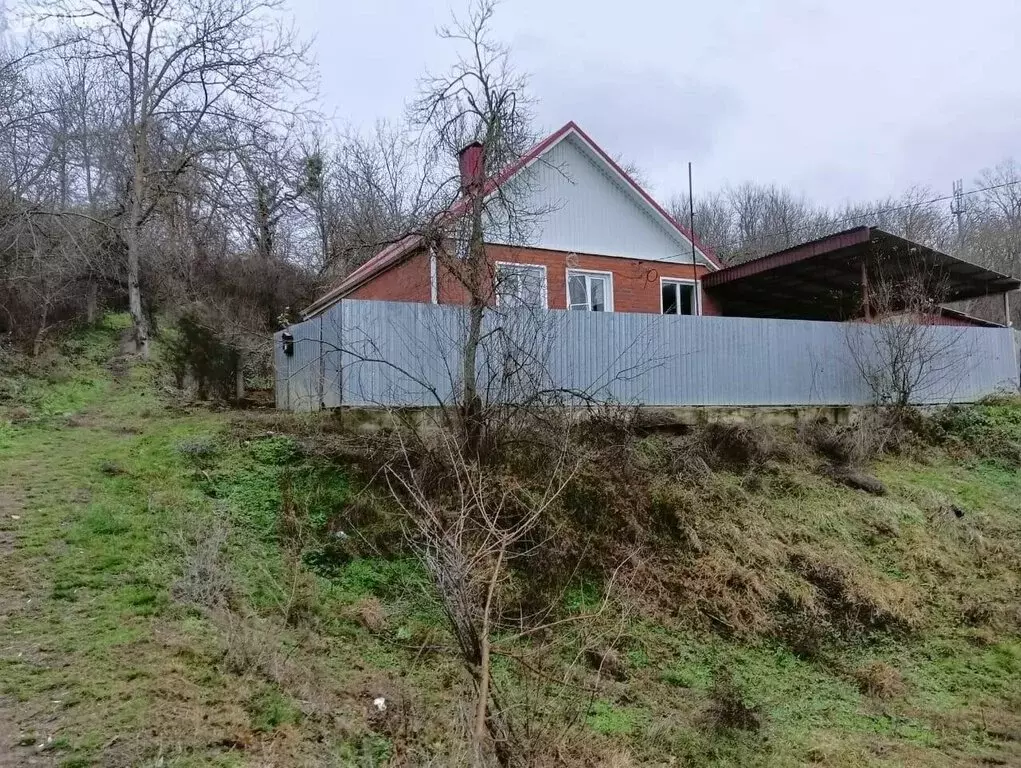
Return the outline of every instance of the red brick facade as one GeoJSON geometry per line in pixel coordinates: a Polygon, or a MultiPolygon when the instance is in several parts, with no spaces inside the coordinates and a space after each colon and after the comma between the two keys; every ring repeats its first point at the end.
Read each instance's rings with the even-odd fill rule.
{"type": "Polygon", "coordinates": [[[413,302],[431,302],[431,289],[430,266],[428,254],[422,250],[401,263],[376,275],[347,294],[345,298],[383,300],[413,302]]]}
{"type": "MultiPolygon", "coordinates": [[[[487,252],[491,263],[504,262],[545,266],[546,272],[548,306],[552,309],[565,309],[567,305],[567,270],[572,269],[612,273],[613,311],[659,314],[661,310],[661,278],[693,279],[701,277],[709,271],[704,265],[678,264],[585,254],[570,254],[560,251],[512,246],[488,245],[487,252]]],[[[420,251],[399,265],[377,275],[348,294],[350,298],[400,301],[429,302],[433,299],[429,254],[424,251],[420,251]]],[[[439,263],[437,270],[437,291],[439,304],[466,304],[465,292],[454,276],[439,263]]],[[[703,292],[700,298],[702,314],[711,315],[719,314],[710,297],[703,292]]]]}

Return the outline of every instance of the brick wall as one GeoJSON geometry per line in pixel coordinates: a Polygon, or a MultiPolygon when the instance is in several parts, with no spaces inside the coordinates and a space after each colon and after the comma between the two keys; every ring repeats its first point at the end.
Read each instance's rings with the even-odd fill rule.
{"type": "Polygon", "coordinates": [[[355,299],[369,299],[414,302],[431,302],[431,281],[428,252],[420,251],[398,265],[374,277],[346,296],[355,299]]]}
{"type": "MultiPolygon", "coordinates": [[[[677,264],[584,254],[570,254],[560,251],[512,246],[490,245],[486,249],[491,263],[502,262],[540,265],[546,268],[548,306],[552,309],[565,309],[567,305],[567,269],[589,270],[612,273],[614,311],[660,314],[661,310],[661,278],[691,279],[705,274],[709,270],[700,264],[693,268],[691,264],[677,264]]],[[[350,298],[430,302],[431,298],[429,255],[423,250],[401,264],[374,278],[350,294],[350,298]]],[[[458,304],[467,302],[466,293],[461,283],[441,265],[438,271],[438,295],[440,304],[458,304]]],[[[701,296],[702,313],[709,315],[720,314],[710,296],[703,292],[701,296]]]]}

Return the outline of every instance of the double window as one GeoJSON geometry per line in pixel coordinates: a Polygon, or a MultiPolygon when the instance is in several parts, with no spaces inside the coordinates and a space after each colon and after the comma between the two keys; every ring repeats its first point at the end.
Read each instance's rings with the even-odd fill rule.
{"type": "Polygon", "coordinates": [[[575,310],[601,312],[613,312],[613,293],[612,274],[608,272],[599,272],[576,270],[568,270],[567,275],[568,299],[568,309],[575,310]]]}
{"type": "Polygon", "coordinates": [[[662,314],[671,315],[692,315],[697,314],[696,296],[695,294],[696,286],[694,282],[690,281],[670,279],[662,279],[661,284],[661,308],[662,314]]]}
{"type": "Polygon", "coordinates": [[[545,266],[498,262],[495,271],[495,290],[498,307],[528,307],[547,308],[547,291],[546,270],[545,266]]]}
{"type": "MultiPolygon", "coordinates": [[[[495,264],[494,280],[497,305],[503,307],[521,307],[548,308],[548,288],[546,267],[541,265],[499,262],[495,264]]],[[[567,307],[571,310],[599,312],[614,312],[613,276],[610,272],[568,269],[566,274],[567,282],[567,307]]],[[[664,278],[660,280],[661,300],[661,313],[667,315],[695,315],[699,313],[697,290],[697,284],[691,280],[664,278]]]]}

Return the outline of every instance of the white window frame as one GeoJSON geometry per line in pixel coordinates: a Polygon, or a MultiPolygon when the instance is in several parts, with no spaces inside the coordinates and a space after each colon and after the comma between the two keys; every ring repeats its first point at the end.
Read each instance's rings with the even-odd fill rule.
{"type": "MultiPolygon", "coordinates": [[[[572,275],[591,276],[605,277],[607,286],[606,297],[607,312],[614,312],[614,272],[608,271],[585,269],[569,268],[565,272],[566,307],[570,312],[572,305],[570,294],[570,279],[572,275]]],[[[590,307],[587,311],[592,311],[590,307]]],[[[589,290],[589,297],[591,293],[589,290]]]]}
{"type": "MultiPolygon", "coordinates": [[[[549,305],[548,278],[548,273],[546,265],[541,264],[500,261],[497,261],[493,263],[497,273],[501,267],[511,267],[535,269],[541,270],[541,284],[542,300],[541,309],[548,309],[549,305]]],[[[494,291],[496,298],[496,304],[498,307],[502,306],[501,297],[496,273],[494,275],[494,291]]],[[[523,304],[520,306],[529,306],[523,304]]]]}
{"type": "Polygon", "coordinates": [[[691,316],[697,316],[701,315],[702,302],[701,291],[701,281],[696,279],[684,278],[660,277],[660,314],[664,316],[663,292],[664,284],[668,283],[673,284],[685,284],[694,286],[693,297],[693,312],[691,316]]]}

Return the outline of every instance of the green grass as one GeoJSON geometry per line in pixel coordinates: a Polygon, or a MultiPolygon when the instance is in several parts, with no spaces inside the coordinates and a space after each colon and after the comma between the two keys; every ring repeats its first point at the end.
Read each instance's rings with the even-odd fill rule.
{"type": "Polygon", "coordinates": [[[253,729],[258,732],[271,732],[282,726],[300,724],[303,715],[293,700],[275,688],[270,687],[258,694],[249,705],[252,725],[253,729]]]}
{"type": "Polygon", "coordinates": [[[635,735],[640,732],[650,717],[648,712],[632,707],[623,706],[604,701],[595,701],[590,705],[586,721],[587,726],[597,733],[605,736],[618,737],[635,735]]]}
{"type": "MultiPolygon", "coordinates": [[[[35,743],[46,742],[60,765],[225,766],[276,764],[383,766],[400,753],[394,733],[415,733],[401,748],[455,764],[465,677],[454,659],[428,576],[417,561],[362,542],[374,533],[346,514],[358,489],[344,469],[317,457],[301,436],[308,425],[296,418],[292,435],[277,419],[271,430],[239,416],[163,401],[160,363],[110,367],[126,319],[116,315],[64,343],[61,361],[8,380],[3,391],[17,394],[0,412],[0,527],[16,534],[16,549],[0,561],[0,613],[6,615],[0,649],[0,706],[35,743]],[[409,700],[413,719],[405,732],[372,722],[370,700],[396,691],[409,700]],[[213,583],[216,569],[225,571],[223,601],[213,608],[182,598],[181,579],[199,573],[191,589],[213,583]],[[357,611],[368,600],[382,604],[386,625],[374,634],[362,626],[357,611]],[[226,531],[221,552],[195,560],[217,530],[226,531]],[[290,532],[284,508],[301,524],[290,532]]],[[[1021,422],[1021,406],[996,402],[944,420],[943,448],[921,457],[884,458],[875,470],[891,492],[877,499],[838,487],[800,467],[782,466],[749,493],[743,476],[720,473],[712,480],[718,530],[701,531],[707,558],[730,546],[745,568],[794,593],[807,587],[785,556],[798,550],[848,569],[860,590],[890,601],[890,610],[908,617],[905,626],[821,646],[815,655],[796,655],[781,638],[707,629],[703,617],[635,609],[618,641],[626,681],[600,681],[598,693],[578,692],[570,739],[596,752],[628,752],[639,765],[759,766],[958,765],[989,759],[1021,764],[1021,652],[1018,613],[1021,603],[1021,475],[1005,456],[1021,422]],[[759,731],[715,730],[706,724],[718,669],[729,669],[742,698],[762,713],[759,731]],[[878,660],[903,677],[903,688],[884,700],[860,691],[855,671],[878,660]],[[996,452],[964,453],[965,442],[994,435],[996,452]],[[964,517],[946,516],[951,504],[964,510],[964,517]]],[[[602,586],[590,578],[577,582],[564,597],[565,611],[581,615],[599,609],[602,586]]],[[[565,626],[563,663],[576,665],[584,639],[565,626]]],[[[501,658],[495,674],[502,685],[516,685],[509,660],[501,658]]],[[[595,682],[582,671],[579,692],[595,682]]]]}
{"type": "MultiPolygon", "coordinates": [[[[104,765],[131,734],[146,733],[169,747],[167,765],[263,764],[257,748],[246,757],[227,745],[233,739],[254,740],[244,734],[277,733],[288,761],[324,760],[349,741],[319,721],[307,723],[284,685],[326,701],[338,695],[335,690],[379,668],[401,670],[401,661],[344,615],[347,606],[368,593],[394,594],[401,584],[420,577],[402,563],[352,564],[350,576],[332,580],[312,575],[302,584],[315,624],[290,628],[280,617],[281,603],[293,586],[278,536],[282,476],[290,475],[292,501],[309,514],[310,530],[322,529],[329,509],[343,503],[349,490],[342,472],[305,462],[293,438],[278,436],[240,440],[230,436],[229,416],[195,407],[184,412],[163,403],[155,393],[162,374],[158,363],[135,365],[118,374],[107,368],[125,319],[116,316],[66,342],[50,379],[25,377],[18,384],[28,419],[0,422],[0,473],[16,491],[18,508],[0,526],[16,528],[18,549],[3,561],[1,598],[9,610],[0,664],[0,694],[20,703],[56,734],[67,765],[104,765]],[[242,596],[234,623],[254,611],[251,640],[241,641],[215,615],[172,599],[172,591],[192,556],[188,536],[197,540],[218,519],[229,521],[228,566],[235,591],[242,596]],[[219,660],[243,641],[257,661],[241,670],[219,660]],[[300,645],[312,627],[322,633],[309,654],[300,645]]],[[[345,733],[364,731],[362,702],[355,697],[335,714],[352,720],[345,733]]],[[[146,764],[157,757],[135,739],[130,764],[146,764]]],[[[383,750],[369,739],[367,755],[383,750]]],[[[19,725],[31,731],[31,716],[19,725]]]]}

